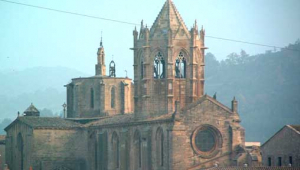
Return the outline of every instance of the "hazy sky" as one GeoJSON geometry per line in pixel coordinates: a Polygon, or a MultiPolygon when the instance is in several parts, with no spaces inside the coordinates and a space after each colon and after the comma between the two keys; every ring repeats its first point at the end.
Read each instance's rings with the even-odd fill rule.
{"type": "MultiPolygon", "coordinates": [[[[132,32],[135,26],[60,13],[7,3],[0,0],[0,70],[20,70],[32,67],[41,66],[55,67],[62,66],[76,69],[94,75],[94,66],[96,62],[96,54],[102,30],[107,66],[113,55],[117,66],[117,76],[125,76],[124,69],[128,70],[130,78],[132,75],[133,52],[129,50],[133,45],[133,39],[132,32]]],[[[206,30],[206,35],[252,42],[277,46],[286,46],[290,43],[294,43],[300,36],[300,0],[173,0],[186,25],[190,30],[196,18],[199,25],[203,25],[206,30]]],[[[118,20],[139,24],[142,19],[150,28],[166,0],[89,0],[50,0],[46,1],[30,0],[12,0],[12,1],[51,8],[118,20]]],[[[206,38],[207,52],[212,52],[219,60],[224,59],[230,52],[238,52],[243,49],[250,54],[263,53],[267,50],[274,50],[270,48],[262,47],[206,38]]]]}

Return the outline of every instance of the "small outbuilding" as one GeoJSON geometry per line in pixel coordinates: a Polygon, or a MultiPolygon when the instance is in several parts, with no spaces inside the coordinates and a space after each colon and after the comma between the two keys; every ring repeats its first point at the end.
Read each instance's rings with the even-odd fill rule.
{"type": "Polygon", "coordinates": [[[261,146],[262,155],[263,159],[263,165],[268,166],[285,166],[300,167],[300,125],[286,125],[261,146]]]}

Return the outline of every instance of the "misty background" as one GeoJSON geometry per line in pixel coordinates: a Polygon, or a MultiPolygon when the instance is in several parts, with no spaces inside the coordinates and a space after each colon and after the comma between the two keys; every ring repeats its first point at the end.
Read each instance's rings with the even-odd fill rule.
{"type": "MultiPolygon", "coordinates": [[[[220,61],[211,53],[207,53],[205,57],[206,68],[205,69],[205,92],[212,97],[214,93],[217,93],[217,100],[231,108],[231,101],[235,95],[239,103],[238,108],[242,121],[242,125],[246,130],[246,141],[257,141],[264,142],[282,127],[287,124],[300,124],[300,77],[300,51],[289,50],[292,49],[300,49],[300,40],[277,52],[271,51],[251,56],[243,50],[229,54],[225,59],[220,61]]],[[[21,114],[32,102],[40,111],[42,116],[61,116],[63,110],[62,105],[66,100],[66,91],[63,85],[68,83],[69,79],[80,76],[91,76],[91,75],[72,69],[64,67],[35,67],[30,69],[26,69],[22,71],[6,72],[0,74],[1,79],[0,88],[5,90],[0,91],[0,109],[2,121],[0,128],[2,129],[15,119],[19,110],[21,114]]],[[[0,133],[4,133],[3,129],[0,133]]]]}
{"type": "MultiPolygon", "coordinates": [[[[235,95],[239,103],[239,112],[242,120],[242,124],[246,130],[246,140],[263,142],[274,134],[285,124],[300,124],[300,66],[299,40],[300,34],[300,1],[296,0],[283,1],[279,0],[231,0],[227,1],[215,0],[203,0],[199,1],[189,0],[182,1],[173,0],[187,27],[191,28],[196,18],[199,26],[203,25],[206,31],[206,46],[210,48],[206,51],[205,90],[208,95],[217,94],[217,100],[228,106],[235,95]],[[284,48],[283,49],[263,46],[257,46],[212,38],[208,36],[251,42],[284,48]]],[[[130,49],[133,45],[132,34],[135,25],[123,24],[54,12],[7,3],[0,1],[0,118],[0,134],[4,133],[3,128],[17,117],[17,112],[22,113],[32,102],[40,111],[42,116],[60,116],[63,110],[62,105],[66,100],[66,92],[64,87],[72,78],[90,76],[94,75],[94,66],[96,62],[96,54],[102,31],[106,57],[106,66],[113,58],[117,66],[117,76],[124,77],[127,69],[129,78],[134,76],[132,67],[133,55],[130,49]]],[[[14,0],[17,2],[79,13],[135,23],[138,31],[141,19],[150,28],[166,0],[118,1],[92,0],[88,2],[80,0],[70,1],[66,0],[41,1],[35,0],[14,0]]]]}

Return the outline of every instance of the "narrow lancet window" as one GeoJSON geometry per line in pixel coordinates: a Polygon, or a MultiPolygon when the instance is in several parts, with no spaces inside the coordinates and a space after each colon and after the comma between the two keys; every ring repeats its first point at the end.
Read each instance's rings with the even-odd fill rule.
{"type": "Polygon", "coordinates": [[[143,80],[144,76],[144,63],[145,62],[141,61],[141,77],[143,80]]]}
{"type": "Polygon", "coordinates": [[[90,97],[90,107],[93,108],[94,108],[94,92],[93,88],[91,88],[90,97]]]}
{"type": "Polygon", "coordinates": [[[176,72],[175,77],[178,78],[186,78],[186,60],[183,52],[180,52],[177,59],[176,58],[175,67],[175,74],[176,72]]]}
{"type": "Polygon", "coordinates": [[[140,132],[137,130],[134,135],[134,169],[136,170],[140,168],[141,168],[142,164],[142,144],[140,132]]]}
{"type": "Polygon", "coordinates": [[[119,168],[120,166],[119,162],[120,160],[120,153],[119,138],[116,132],[114,132],[112,136],[112,141],[113,161],[114,168],[119,168]]]}
{"type": "Polygon", "coordinates": [[[154,64],[154,78],[156,79],[160,79],[165,78],[165,61],[162,54],[160,53],[162,52],[158,52],[156,56],[155,55],[154,64]]]}
{"type": "Polygon", "coordinates": [[[164,166],[164,140],[163,130],[160,127],[157,131],[156,136],[156,142],[157,158],[157,165],[160,166],[164,166]]]}
{"type": "Polygon", "coordinates": [[[115,108],[115,87],[112,87],[111,90],[111,108],[115,108]]]}
{"type": "Polygon", "coordinates": [[[19,133],[17,137],[17,142],[18,154],[20,169],[21,170],[25,169],[24,168],[24,152],[23,154],[24,150],[24,146],[23,139],[21,133],[19,133]]]}

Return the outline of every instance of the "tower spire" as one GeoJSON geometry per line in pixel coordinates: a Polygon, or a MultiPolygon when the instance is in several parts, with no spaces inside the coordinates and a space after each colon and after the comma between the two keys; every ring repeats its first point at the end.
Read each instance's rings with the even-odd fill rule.
{"type": "Polygon", "coordinates": [[[166,0],[161,10],[153,24],[150,30],[150,37],[154,37],[154,33],[156,35],[162,36],[160,34],[163,36],[168,34],[166,34],[168,30],[172,30],[172,31],[174,34],[178,32],[178,30],[182,30],[181,31],[179,35],[182,37],[189,38],[190,36],[189,32],[180,14],[176,8],[172,0],[166,0]]]}
{"type": "Polygon", "coordinates": [[[100,47],[103,47],[102,36],[102,30],[101,32],[101,36],[100,47]]]}
{"type": "Polygon", "coordinates": [[[101,30],[101,34],[100,47],[98,48],[97,55],[97,64],[95,66],[95,71],[96,73],[94,74],[98,75],[105,76],[106,69],[105,62],[105,54],[103,44],[102,36],[102,32],[101,30]]]}

